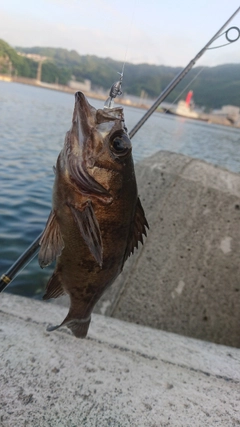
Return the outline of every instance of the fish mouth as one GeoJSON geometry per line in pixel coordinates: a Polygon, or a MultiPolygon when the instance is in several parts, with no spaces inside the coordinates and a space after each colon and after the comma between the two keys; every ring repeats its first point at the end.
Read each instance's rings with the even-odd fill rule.
{"type": "Polygon", "coordinates": [[[97,109],[90,105],[84,94],[78,91],[75,95],[75,105],[73,115],[71,132],[77,140],[83,160],[87,160],[86,155],[93,151],[95,143],[94,142],[96,135],[96,131],[103,140],[108,136],[117,131],[123,131],[127,134],[127,131],[124,120],[123,107],[117,107],[110,109],[97,109]]]}
{"type": "Polygon", "coordinates": [[[75,104],[73,116],[73,125],[77,125],[76,128],[77,135],[79,142],[82,147],[86,141],[92,134],[93,128],[94,128],[104,137],[109,133],[110,133],[117,121],[119,129],[120,128],[124,127],[123,123],[124,123],[123,111],[123,107],[117,107],[110,109],[105,110],[103,109],[96,110],[93,106],[90,105],[85,96],[82,92],[77,92],[75,95],[75,104]]]}
{"type": "Polygon", "coordinates": [[[89,138],[91,136],[93,127],[95,126],[96,116],[96,111],[97,111],[94,107],[89,104],[86,98],[82,92],[77,92],[75,95],[75,104],[72,121],[73,125],[73,130],[79,142],[80,147],[84,148],[83,147],[85,143],[89,138]]]}
{"type": "Polygon", "coordinates": [[[95,154],[94,147],[96,144],[96,114],[97,110],[89,104],[83,93],[77,92],[75,95],[75,104],[72,122],[72,127],[66,137],[66,141],[63,153],[66,168],[71,179],[77,186],[80,190],[82,194],[88,195],[92,195],[104,201],[104,203],[110,203],[112,198],[108,191],[89,174],[89,164],[93,163],[95,154]]]}

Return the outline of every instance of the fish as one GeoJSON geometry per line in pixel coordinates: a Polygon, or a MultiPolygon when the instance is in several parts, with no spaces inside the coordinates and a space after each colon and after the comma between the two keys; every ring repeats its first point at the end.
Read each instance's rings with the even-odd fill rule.
{"type": "Polygon", "coordinates": [[[126,260],[146,235],[148,224],[138,193],[132,154],[132,146],[127,131],[122,107],[95,109],[88,101],[82,92],[76,92],[71,129],[66,134],[64,146],[59,155],[56,163],[52,199],[52,209],[40,241],[39,262],[41,268],[45,268],[56,260],[55,269],[47,284],[44,300],[68,294],[70,298],[70,306],[68,314],[60,325],[50,326],[48,330],[54,330],[66,325],[77,338],[86,338],[93,308],[104,292],[114,281],[121,272],[126,260]]]}

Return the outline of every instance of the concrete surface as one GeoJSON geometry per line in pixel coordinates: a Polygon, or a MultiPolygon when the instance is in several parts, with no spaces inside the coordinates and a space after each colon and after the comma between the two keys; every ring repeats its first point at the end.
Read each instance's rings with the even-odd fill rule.
{"type": "Polygon", "coordinates": [[[74,338],[66,328],[50,333],[46,332],[46,326],[50,323],[57,324],[65,315],[67,311],[63,307],[8,294],[0,294],[1,313],[0,404],[0,423],[1,427],[125,427],[205,427],[209,426],[234,427],[240,424],[240,350],[200,341],[94,314],[88,339],[82,340],[74,338]]]}
{"type": "Polygon", "coordinates": [[[136,165],[136,172],[140,196],[150,225],[150,229],[145,243],[126,264],[123,273],[106,293],[98,304],[97,312],[125,320],[189,336],[232,346],[240,347],[240,176],[202,161],[178,154],[161,151],[136,165]]]}

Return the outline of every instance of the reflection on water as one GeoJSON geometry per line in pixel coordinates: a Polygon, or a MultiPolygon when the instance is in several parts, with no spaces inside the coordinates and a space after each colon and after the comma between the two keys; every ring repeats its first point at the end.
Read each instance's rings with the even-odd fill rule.
{"type": "MultiPolygon", "coordinates": [[[[53,172],[52,167],[62,146],[66,132],[70,128],[74,101],[73,95],[64,93],[56,92],[45,89],[0,81],[0,179],[1,183],[0,204],[0,274],[6,271],[18,257],[42,231],[51,207],[51,195],[53,180],[53,172]]],[[[154,113],[132,140],[134,161],[138,161],[160,150],[167,150],[192,156],[224,167],[235,172],[240,172],[240,130],[154,113]]],[[[8,291],[29,296],[39,297],[54,267],[41,270],[35,258],[8,287],[8,291]]],[[[128,107],[124,107],[126,122],[130,131],[142,116],[144,111],[128,107]]],[[[96,100],[89,100],[96,108],[103,108],[103,103],[96,100]]]]}

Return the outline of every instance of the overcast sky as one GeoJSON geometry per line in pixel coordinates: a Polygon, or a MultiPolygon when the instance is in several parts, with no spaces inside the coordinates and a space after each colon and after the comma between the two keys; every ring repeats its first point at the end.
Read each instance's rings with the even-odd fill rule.
{"type": "MultiPolygon", "coordinates": [[[[0,37],[13,46],[20,46],[25,47],[40,46],[59,47],[76,50],[80,54],[94,54],[101,57],[110,57],[117,60],[138,63],[144,62],[174,66],[185,66],[209,40],[240,5],[240,0],[202,0],[198,2],[187,0],[117,0],[0,0],[0,37]]],[[[240,63],[240,39],[237,42],[223,48],[209,51],[196,64],[212,66],[227,63],[240,63]]],[[[240,12],[228,26],[240,26],[240,12]]],[[[221,38],[219,44],[224,43],[225,39],[221,38]]]]}

